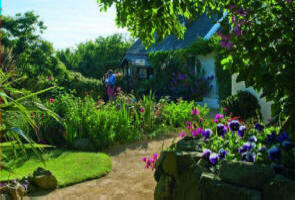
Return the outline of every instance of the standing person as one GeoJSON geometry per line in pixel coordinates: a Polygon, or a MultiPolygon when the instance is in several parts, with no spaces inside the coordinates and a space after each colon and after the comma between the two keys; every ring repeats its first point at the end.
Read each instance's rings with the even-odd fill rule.
{"type": "Polygon", "coordinates": [[[109,70],[108,73],[108,78],[106,80],[107,88],[107,92],[109,99],[112,102],[113,101],[115,96],[114,97],[115,91],[115,87],[116,79],[114,73],[113,75],[113,70],[109,70]]]}

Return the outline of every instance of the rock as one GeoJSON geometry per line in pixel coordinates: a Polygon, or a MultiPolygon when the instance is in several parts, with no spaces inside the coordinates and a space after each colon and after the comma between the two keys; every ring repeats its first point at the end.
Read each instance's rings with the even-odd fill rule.
{"type": "MultiPolygon", "coordinates": [[[[0,189],[0,193],[6,195],[3,195],[3,198],[14,200],[22,200],[24,196],[25,190],[25,189],[20,183],[16,182],[17,183],[10,183],[0,189]]],[[[1,196],[2,198],[2,195],[1,196]]]]}
{"type": "Polygon", "coordinates": [[[219,175],[222,180],[228,183],[234,184],[236,185],[243,186],[256,189],[262,189],[264,184],[268,182],[270,180],[275,176],[275,173],[272,167],[268,166],[264,166],[256,164],[243,162],[239,162],[223,161],[221,164],[219,175]]]}
{"type": "Polygon", "coordinates": [[[154,195],[154,200],[169,200],[173,199],[173,189],[174,181],[172,177],[165,175],[161,175],[160,179],[155,188],[154,195]]]}
{"type": "Polygon", "coordinates": [[[163,161],[162,168],[164,172],[165,173],[175,178],[176,177],[178,172],[177,165],[177,158],[175,152],[167,152],[164,160],[163,161]]]}
{"type": "Polygon", "coordinates": [[[90,139],[86,138],[78,138],[74,140],[73,143],[73,147],[78,150],[85,151],[90,151],[94,150],[93,144],[92,144],[90,139]]]}
{"type": "Polygon", "coordinates": [[[203,173],[201,176],[200,180],[201,198],[203,200],[231,200],[229,199],[238,200],[260,200],[261,198],[261,194],[259,191],[242,187],[238,187],[227,183],[222,182],[221,179],[213,174],[207,173],[203,173]]]}
{"type": "Polygon", "coordinates": [[[200,177],[202,173],[202,171],[199,167],[195,167],[189,169],[184,172],[176,179],[176,183],[174,191],[175,192],[174,194],[175,200],[200,200],[201,198],[200,181],[200,177]]]}
{"type": "Polygon", "coordinates": [[[183,152],[177,152],[175,153],[177,162],[177,165],[178,173],[181,173],[187,169],[188,169],[195,165],[196,163],[195,159],[196,160],[198,160],[200,155],[200,152],[187,152],[181,151],[183,152]]]}
{"type": "Polygon", "coordinates": [[[204,159],[200,159],[197,163],[197,166],[204,172],[210,173],[209,172],[211,171],[209,169],[210,165],[208,161],[204,159]]]}
{"type": "Polygon", "coordinates": [[[57,187],[57,180],[55,176],[48,170],[42,169],[43,168],[38,168],[38,169],[34,171],[33,176],[32,182],[38,186],[40,188],[46,190],[56,189],[57,187]]]}
{"type": "Polygon", "coordinates": [[[289,179],[285,177],[280,175],[276,175],[274,179],[272,180],[267,184],[265,186],[263,190],[263,200],[270,200],[268,199],[275,200],[294,200],[295,198],[295,181],[289,179]]]}
{"type": "Polygon", "coordinates": [[[191,138],[193,137],[186,137],[184,138],[178,142],[177,141],[176,147],[176,151],[201,151],[200,144],[199,146],[199,141],[196,139],[191,138]]]}

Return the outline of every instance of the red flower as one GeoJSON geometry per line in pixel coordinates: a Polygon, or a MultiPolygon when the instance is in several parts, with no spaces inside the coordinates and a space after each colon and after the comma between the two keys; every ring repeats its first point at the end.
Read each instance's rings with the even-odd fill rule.
{"type": "Polygon", "coordinates": [[[55,99],[51,98],[50,97],[50,102],[53,103],[55,102],[55,99]]]}

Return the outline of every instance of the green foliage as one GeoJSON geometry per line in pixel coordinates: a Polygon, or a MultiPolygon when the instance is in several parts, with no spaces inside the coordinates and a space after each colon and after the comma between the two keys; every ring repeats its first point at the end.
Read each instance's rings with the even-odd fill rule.
{"type": "MultiPolygon", "coordinates": [[[[125,143],[147,138],[151,138],[164,133],[162,128],[167,128],[166,131],[171,127],[176,128],[181,126],[181,123],[191,118],[190,113],[185,112],[193,106],[193,102],[182,101],[178,103],[170,103],[166,100],[160,100],[160,102],[156,102],[152,94],[148,95],[137,101],[133,95],[127,95],[120,91],[117,95],[116,101],[112,103],[105,103],[101,100],[95,101],[89,96],[82,98],[76,97],[71,94],[58,95],[52,102],[48,100],[45,104],[62,117],[65,125],[61,126],[40,112],[37,117],[39,131],[38,136],[51,144],[60,145],[65,144],[72,148],[74,141],[78,138],[89,138],[93,146],[98,150],[104,149],[116,143],[125,143]]],[[[200,108],[201,112],[208,112],[208,109],[204,109],[200,108]]]]}
{"type": "Polygon", "coordinates": [[[39,167],[44,167],[50,171],[56,176],[58,183],[58,187],[63,187],[77,183],[82,182],[87,180],[101,177],[107,174],[111,171],[112,163],[110,157],[105,154],[101,153],[78,152],[72,151],[54,150],[43,153],[44,161],[46,162],[42,163],[34,156],[32,156],[28,159],[16,164],[14,160],[10,160],[9,164],[13,167],[13,173],[11,174],[4,170],[1,173],[0,181],[9,180],[20,179],[30,174],[39,167]]]}
{"type": "Polygon", "coordinates": [[[95,78],[102,78],[109,68],[115,69],[119,68],[121,64],[122,59],[126,52],[131,46],[131,41],[126,41],[121,34],[116,34],[106,37],[100,37],[93,41],[86,41],[88,42],[78,44],[76,49],[73,50],[69,49],[62,50],[57,52],[57,57],[65,64],[68,69],[80,72],[83,76],[95,78]]]}
{"type": "Polygon", "coordinates": [[[204,14],[212,17],[218,15],[220,19],[224,11],[227,11],[227,15],[221,23],[221,27],[224,33],[221,45],[224,46],[222,65],[229,69],[231,73],[238,73],[238,81],[245,81],[246,86],[253,86],[257,91],[263,90],[263,96],[269,101],[274,101],[273,108],[274,114],[278,114],[287,121],[284,127],[289,127],[290,132],[295,126],[295,94],[294,89],[295,83],[293,78],[295,74],[294,61],[294,51],[286,51],[286,49],[294,49],[295,47],[293,26],[289,25],[294,21],[295,11],[295,1],[281,0],[272,1],[264,0],[258,1],[254,0],[244,1],[218,1],[214,0],[200,1],[180,1],[159,0],[152,3],[139,2],[135,0],[118,1],[110,0],[98,0],[98,5],[102,8],[106,9],[115,3],[117,11],[117,23],[123,27],[127,27],[133,36],[139,37],[145,46],[155,42],[154,34],[157,33],[157,39],[162,40],[172,33],[178,37],[183,37],[185,29],[178,20],[179,15],[183,16],[188,19],[199,16],[194,13],[204,14]]]}
{"type": "Polygon", "coordinates": [[[239,116],[244,120],[248,120],[248,119],[260,117],[260,106],[256,97],[251,94],[250,92],[246,91],[240,91],[236,94],[228,97],[222,101],[221,102],[221,106],[227,109],[227,113],[228,115],[231,111],[233,115],[234,116],[239,116]]]}
{"type": "MultiPolygon", "coordinates": [[[[22,15],[18,13],[16,16],[12,17],[3,16],[1,32],[3,35],[2,42],[4,46],[1,49],[1,55],[3,55],[2,69],[10,68],[14,68],[17,73],[24,75],[24,79],[15,84],[16,87],[23,88],[35,92],[50,87],[54,86],[57,88],[50,93],[41,96],[44,97],[42,98],[56,95],[58,93],[68,91],[75,91],[77,96],[83,96],[86,94],[93,95],[94,97],[103,96],[105,92],[102,82],[96,79],[86,78],[79,73],[68,70],[63,62],[58,59],[51,43],[40,38],[40,34],[45,28],[42,21],[39,21],[39,17],[32,12],[27,12],[22,15]]],[[[106,40],[106,44],[109,40],[109,46],[104,46],[104,48],[112,48],[114,51],[111,55],[119,56],[114,49],[116,48],[110,45],[115,43],[122,39],[122,37],[116,35],[107,39],[106,40]]],[[[88,52],[88,49],[84,56],[96,54],[100,52],[88,52]]],[[[105,39],[101,38],[97,41],[103,40],[105,39]]],[[[117,46],[122,46],[121,44],[117,44],[117,46]]],[[[113,60],[110,57],[109,60],[113,60]]]]}

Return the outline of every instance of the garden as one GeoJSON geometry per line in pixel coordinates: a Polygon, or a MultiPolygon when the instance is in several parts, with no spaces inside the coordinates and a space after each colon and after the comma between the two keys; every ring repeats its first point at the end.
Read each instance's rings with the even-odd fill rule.
{"type": "Polygon", "coordinates": [[[220,1],[210,0],[201,2],[160,0],[149,4],[132,0],[121,1],[97,0],[100,10],[106,10],[114,4],[117,11],[116,25],[126,28],[148,48],[172,34],[181,39],[188,27],[180,22],[180,15],[189,22],[197,20],[201,13],[208,15],[214,23],[215,33],[209,40],[200,39],[185,49],[149,53],[148,58],[154,71],[154,79],[136,82],[135,92],[125,85],[121,65],[122,59],[134,41],[124,39],[122,35],[117,34],[78,44],[75,49],[55,50],[52,44],[40,37],[46,27],[34,11],[12,16],[2,16],[1,39],[0,102],[0,199],[22,199],[27,195],[40,196],[40,190],[53,195],[47,198],[56,198],[60,193],[65,198],[80,194],[82,200],[99,196],[103,198],[115,193],[115,198],[127,198],[164,200],[263,199],[295,200],[295,168],[294,105],[295,99],[294,64],[294,32],[295,2],[291,0],[259,1],[220,1]],[[214,52],[216,77],[205,75],[199,60],[191,56],[204,55],[214,52]],[[216,78],[218,83],[219,109],[215,110],[199,103],[211,91],[211,83],[216,78]],[[241,91],[231,96],[232,75],[237,75],[237,80],[261,94],[259,98],[248,91],[241,91]],[[113,89],[114,100],[111,99],[103,77],[113,69],[117,82],[113,89]],[[263,98],[272,104],[271,119],[263,120],[264,113],[258,101],[263,98]],[[140,195],[134,192],[140,190],[140,195]]]}

